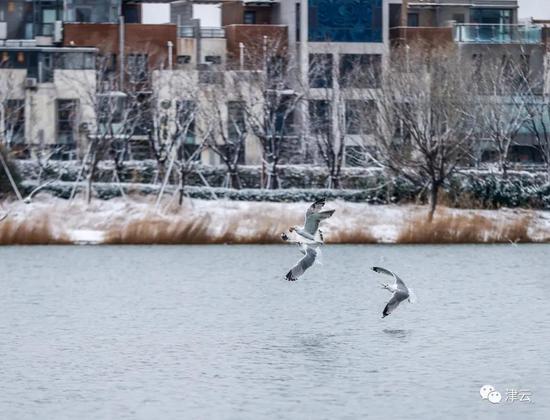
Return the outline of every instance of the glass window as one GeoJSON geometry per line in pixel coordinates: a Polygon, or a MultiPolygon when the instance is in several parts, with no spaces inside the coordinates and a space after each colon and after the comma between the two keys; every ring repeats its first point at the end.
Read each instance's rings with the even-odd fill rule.
{"type": "Polygon", "coordinates": [[[76,142],[75,134],[76,132],[77,122],[78,100],[72,99],[57,99],[57,144],[65,144],[70,145],[76,142]]]}
{"type": "Polygon", "coordinates": [[[309,86],[312,88],[331,88],[333,84],[332,74],[333,70],[333,54],[309,54],[309,86]]]}
{"type": "Polygon", "coordinates": [[[227,125],[228,135],[229,139],[233,140],[237,140],[245,135],[246,131],[245,120],[245,109],[244,102],[240,101],[230,101],[227,103],[228,113],[228,118],[227,125]]]}
{"type": "Polygon", "coordinates": [[[407,20],[407,26],[410,27],[418,27],[419,25],[419,14],[417,13],[408,13],[407,20]]]}
{"type": "Polygon", "coordinates": [[[382,42],[382,10],[383,0],[309,0],[309,40],[315,42],[382,42]]]}
{"type": "Polygon", "coordinates": [[[177,129],[180,134],[184,136],[183,141],[185,143],[194,143],[195,139],[195,127],[196,109],[196,105],[194,101],[188,100],[177,100],[176,107],[177,129]]]}
{"type": "Polygon", "coordinates": [[[129,54],[127,58],[128,73],[130,78],[130,82],[142,82],[147,80],[148,76],[148,54],[129,54]]]}
{"type": "Polygon", "coordinates": [[[256,24],[256,13],[257,12],[248,10],[244,12],[244,18],[243,20],[244,24],[256,24]]]}
{"type": "Polygon", "coordinates": [[[9,144],[20,144],[25,142],[25,101],[21,99],[9,99],[4,102],[3,112],[4,122],[4,130],[5,128],[4,136],[9,144]]]}
{"type": "Polygon", "coordinates": [[[56,68],[60,69],[79,70],[91,70],[95,69],[95,57],[93,53],[84,53],[66,52],[56,53],[56,60],[55,64],[56,68]]]}
{"type": "Polygon", "coordinates": [[[485,24],[512,24],[512,10],[506,9],[474,8],[471,13],[471,19],[472,23],[485,24]]]}
{"type": "Polygon", "coordinates": [[[330,135],[331,125],[330,104],[328,100],[309,100],[309,109],[310,129],[313,134],[323,134],[330,135]]]}
{"type": "Polygon", "coordinates": [[[372,133],[375,122],[376,114],[375,102],[371,100],[347,100],[345,104],[345,114],[346,134],[354,135],[361,134],[367,134],[372,133]]]}
{"type": "Polygon", "coordinates": [[[340,56],[340,83],[343,87],[376,88],[380,86],[381,67],[382,61],[381,55],[359,54],[344,54],[340,56]]]}

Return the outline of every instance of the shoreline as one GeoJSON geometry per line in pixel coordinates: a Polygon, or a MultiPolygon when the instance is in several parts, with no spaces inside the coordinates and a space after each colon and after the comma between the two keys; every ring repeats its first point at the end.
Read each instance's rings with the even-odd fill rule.
{"type": "MultiPolygon", "coordinates": [[[[155,209],[155,201],[150,197],[115,198],[107,201],[94,200],[88,205],[78,198],[72,202],[42,194],[28,204],[16,201],[0,201],[0,213],[8,213],[8,217],[0,223],[0,245],[33,244],[272,244],[283,243],[279,235],[291,226],[301,224],[309,203],[246,202],[242,201],[186,199],[181,207],[168,197],[155,209]]],[[[515,209],[483,210],[439,207],[432,223],[426,222],[427,207],[415,205],[374,205],[336,200],[327,202],[327,208],[336,208],[335,215],[321,224],[327,244],[444,244],[487,243],[550,243],[550,211],[515,209]]]]}

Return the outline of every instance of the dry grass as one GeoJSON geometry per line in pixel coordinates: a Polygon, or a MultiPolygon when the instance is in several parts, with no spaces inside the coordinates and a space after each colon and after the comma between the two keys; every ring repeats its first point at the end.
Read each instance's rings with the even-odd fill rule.
{"type": "Polygon", "coordinates": [[[230,217],[222,222],[221,226],[217,225],[219,221],[213,221],[210,215],[187,215],[185,219],[179,218],[164,219],[154,215],[131,222],[122,227],[110,227],[106,236],[106,243],[113,244],[270,244],[283,242],[279,235],[289,227],[274,216],[265,215],[259,220],[255,220],[248,215],[243,214],[238,217],[230,217]]]}
{"type": "Polygon", "coordinates": [[[478,214],[456,214],[446,211],[439,211],[430,224],[424,215],[411,218],[395,242],[403,244],[449,244],[472,243],[496,243],[519,242],[534,242],[527,232],[532,217],[524,215],[508,221],[496,221],[478,214]]]}
{"type": "Polygon", "coordinates": [[[70,242],[65,235],[55,235],[48,217],[39,220],[31,221],[22,220],[20,221],[8,218],[0,222],[0,245],[35,245],[58,244],[68,244],[70,242]]]}

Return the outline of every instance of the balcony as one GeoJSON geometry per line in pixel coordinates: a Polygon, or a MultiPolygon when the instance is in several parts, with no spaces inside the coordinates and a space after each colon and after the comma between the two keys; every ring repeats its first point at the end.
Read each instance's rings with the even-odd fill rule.
{"type": "MultiPolygon", "coordinates": [[[[225,38],[225,29],[221,27],[200,27],[199,30],[200,38],[225,38]]],[[[178,37],[183,38],[195,38],[196,36],[197,27],[188,25],[178,26],[178,37]]]]}
{"type": "Polygon", "coordinates": [[[481,24],[456,24],[454,27],[454,40],[458,43],[487,44],[538,44],[542,43],[542,29],[540,26],[526,25],[503,25],[481,24]]]}

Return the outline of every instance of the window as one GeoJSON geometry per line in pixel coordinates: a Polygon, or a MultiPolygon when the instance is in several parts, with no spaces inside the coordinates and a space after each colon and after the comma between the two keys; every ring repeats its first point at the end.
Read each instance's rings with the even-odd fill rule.
{"type": "Polygon", "coordinates": [[[99,94],[98,107],[97,113],[100,124],[105,124],[105,129],[110,129],[109,125],[122,123],[123,115],[126,101],[125,94],[110,92],[103,94],[99,94]]]}
{"type": "Polygon", "coordinates": [[[113,53],[108,53],[105,55],[98,55],[96,62],[96,68],[98,71],[98,76],[103,77],[104,80],[108,77],[104,77],[116,73],[117,69],[117,55],[113,53]]]}
{"type": "Polygon", "coordinates": [[[274,129],[275,131],[274,135],[279,136],[294,135],[294,109],[296,105],[296,98],[290,95],[279,96],[277,95],[272,95],[270,108],[274,110],[274,121],[275,125],[274,129]]]}
{"type": "Polygon", "coordinates": [[[176,61],[178,65],[181,65],[190,64],[191,62],[191,56],[189,55],[178,55],[176,61]]]}
{"type": "Polygon", "coordinates": [[[80,70],[86,69],[91,70],[95,69],[95,58],[93,53],[84,53],[65,52],[61,53],[57,53],[55,57],[55,67],[59,69],[80,70]]]}
{"type": "Polygon", "coordinates": [[[183,136],[182,142],[192,144],[195,142],[195,127],[196,105],[194,101],[186,100],[178,100],[176,104],[176,116],[177,120],[176,123],[178,132],[183,136]]]}
{"type": "Polygon", "coordinates": [[[25,142],[25,104],[24,100],[18,99],[9,99],[4,102],[4,119],[5,137],[9,144],[21,144],[25,142]]]}
{"type": "Polygon", "coordinates": [[[333,84],[332,74],[333,68],[333,54],[309,54],[309,86],[312,88],[331,88],[333,84]]]}
{"type": "Polygon", "coordinates": [[[380,79],[382,63],[381,55],[357,54],[343,54],[340,58],[340,83],[342,87],[378,88],[380,85],[380,79]]]}
{"type": "Polygon", "coordinates": [[[57,144],[69,145],[73,145],[76,141],[75,135],[77,123],[78,100],[70,99],[57,99],[57,144]]]}
{"type": "Polygon", "coordinates": [[[383,0],[308,0],[309,16],[309,41],[316,42],[382,42],[382,14],[383,0]]]}
{"type": "Polygon", "coordinates": [[[419,14],[417,13],[408,13],[407,18],[407,26],[412,27],[418,27],[419,25],[419,14]]]}
{"type": "Polygon", "coordinates": [[[205,63],[208,63],[214,65],[220,65],[222,62],[221,56],[208,55],[210,56],[205,56],[205,63]]]}
{"type": "Polygon", "coordinates": [[[240,101],[230,101],[227,103],[228,111],[228,118],[227,125],[228,135],[229,139],[234,140],[240,139],[244,136],[246,132],[245,119],[245,111],[244,102],[240,101]]]}
{"type": "Polygon", "coordinates": [[[453,14],[453,21],[458,24],[462,24],[465,23],[465,17],[464,13],[457,13],[453,14]]]}
{"type": "Polygon", "coordinates": [[[100,1],[94,0],[65,0],[65,20],[69,22],[111,23],[117,22],[118,16],[120,13],[120,7],[122,2],[119,0],[104,0],[100,1]]]}
{"type": "Polygon", "coordinates": [[[330,135],[331,125],[330,104],[328,100],[309,100],[309,115],[311,131],[314,134],[323,134],[330,135]]]}
{"type": "Polygon", "coordinates": [[[130,81],[134,83],[139,82],[145,82],[148,78],[148,54],[129,54],[127,59],[128,71],[130,81]]]}
{"type": "Polygon", "coordinates": [[[347,100],[345,103],[345,114],[346,134],[355,135],[372,133],[376,117],[376,110],[374,101],[370,100],[347,100]]]}
{"type": "Polygon", "coordinates": [[[484,8],[473,8],[471,14],[471,22],[479,24],[512,24],[512,10],[508,9],[484,8]]]}
{"type": "Polygon", "coordinates": [[[244,18],[243,20],[244,24],[256,24],[256,13],[257,12],[248,10],[244,12],[244,18]]]}
{"type": "Polygon", "coordinates": [[[222,72],[205,70],[201,70],[200,72],[199,70],[199,84],[216,84],[223,85],[224,83],[224,73],[222,72]]]}
{"type": "Polygon", "coordinates": [[[238,147],[238,164],[245,164],[245,148],[244,139],[246,135],[245,110],[244,102],[240,101],[230,101],[227,103],[228,111],[227,129],[229,142],[223,146],[226,148],[225,154],[229,156],[235,156],[238,147]]]}

